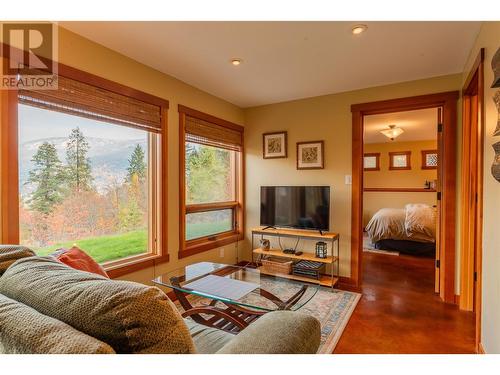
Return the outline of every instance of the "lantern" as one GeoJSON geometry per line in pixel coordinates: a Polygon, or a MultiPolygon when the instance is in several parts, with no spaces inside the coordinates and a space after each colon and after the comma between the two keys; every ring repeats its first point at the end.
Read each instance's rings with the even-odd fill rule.
{"type": "Polygon", "coordinates": [[[316,257],[319,258],[327,258],[327,243],[322,241],[318,241],[320,242],[317,242],[315,247],[316,251],[316,257]]]}

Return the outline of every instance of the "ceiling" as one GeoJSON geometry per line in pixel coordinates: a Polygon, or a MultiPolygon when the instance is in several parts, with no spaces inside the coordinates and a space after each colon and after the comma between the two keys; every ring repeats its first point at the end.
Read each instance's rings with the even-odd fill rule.
{"type": "Polygon", "coordinates": [[[376,115],[364,116],[364,143],[384,143],[399,142],[414,141],[433,140],[437,139],[437,108],[425,109],[376,115]],[[392,123],[405,131],[393,141],[379,132],[389,127],[392,123]]]}
{"type": "Polygon", "coordinates": [[[368,27],[367,31],[359,35],[352,35],[351,28],[356,22],[177,22],[60,22],[61,26],[140,62],[241,107],[249,107],[382,85],[462,72],[466,59],[480,28],[480,22],[364,22],[368,27]],[[230,64],[230,58],[242,58],[244,63],[236,67],[230,64]]]}

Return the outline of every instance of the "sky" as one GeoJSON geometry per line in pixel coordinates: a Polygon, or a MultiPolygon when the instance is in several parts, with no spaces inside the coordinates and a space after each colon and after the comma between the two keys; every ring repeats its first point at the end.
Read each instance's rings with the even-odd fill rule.
{"type": "Polygon", "coordinates": [[[79,126],[86,137],[106,138],[116,140],[132,140],[144,137],[144,131],[80,117],[20,104],[18,108],[19,134],[19,144],[27,142],[46,138],[59,137],[68,137],[70,130],[79,126]]]}

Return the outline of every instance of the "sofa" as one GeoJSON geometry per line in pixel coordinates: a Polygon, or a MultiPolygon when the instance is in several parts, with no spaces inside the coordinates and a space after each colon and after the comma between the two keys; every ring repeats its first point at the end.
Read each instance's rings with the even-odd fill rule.
{"type": "Polygon", "coordinates": [[[27,248],[19,246],[0,246],[0,353],[75,354],[105,354],[124,353],[150,354],[157,353],[170,354],[199,353],[203,354],[316,353],[320,343],[320,324],[315,318],[297,312],[285,311],[271,312],[263,316],[237,335],[200,325],[189,319],[183,319],[176,307],[164,292],[157,288],[133,282],[112,280],[96,274],[73,269],[50,257],[39,257],[27,248]]]}

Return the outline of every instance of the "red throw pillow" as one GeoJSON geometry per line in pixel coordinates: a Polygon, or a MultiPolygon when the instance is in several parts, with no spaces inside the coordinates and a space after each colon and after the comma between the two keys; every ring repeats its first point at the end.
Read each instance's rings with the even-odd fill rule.
{"type": "Polygon", "coordinates": [[[78,247],[74,246],[70,249],[65,251],[60,254],[56,255],[56,259],[65,264],[75,269],[89,272],[101,275],[109,279],[109,277],[103,268],[91,257],[78,247]]]}

